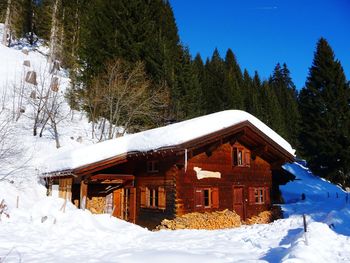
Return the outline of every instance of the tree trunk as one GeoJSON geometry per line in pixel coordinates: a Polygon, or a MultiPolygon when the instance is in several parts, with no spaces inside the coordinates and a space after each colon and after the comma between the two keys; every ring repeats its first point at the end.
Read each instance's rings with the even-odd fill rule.
{"type": "Polygon", "coordinates": [[[7,40],[7,36],[10,35],[10,23],[11,5],[11,0],[8,0],[7,2],[7,6],[5,22],[4,27],[3,33],[3,37],[2,44],[6,46],[10,44],[10,40],[8,43],[7,40]]]}
{"type": "Polygon", "coordinates": [[[60,145],[58,132],[56,122],[51,119],[52,125],[54,131],[54,135],[56,144],[56,148],[60,148],[60,145]]]}
{"type": "Polygon", "coordinates": [[[51,67],[51,69],[52,71],[53,63],[56,59],[57,38],[57,19],[58,1],[60,0],[55,0],[52,15],[51,33],[50,36],[50,51],[49,60],[51,67]]]}

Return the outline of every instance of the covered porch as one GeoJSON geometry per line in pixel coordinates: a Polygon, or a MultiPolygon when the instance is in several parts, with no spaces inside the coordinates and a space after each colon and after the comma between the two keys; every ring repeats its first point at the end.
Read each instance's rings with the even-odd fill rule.
{"type": "Polygon", "coordinates": [[[136,217],[136,189],[134,186],[134,182],[135,176],[130,174],[98,174],[83,176],[79,176],[72,174],[65,174],[67,175],[47,178],[47,183],[48,195],[59,197],[71,202],[78,208],[91,210],[90,211],[95,214],[101,214],[106,213],[127,221],[135,223],[136,217]]]}

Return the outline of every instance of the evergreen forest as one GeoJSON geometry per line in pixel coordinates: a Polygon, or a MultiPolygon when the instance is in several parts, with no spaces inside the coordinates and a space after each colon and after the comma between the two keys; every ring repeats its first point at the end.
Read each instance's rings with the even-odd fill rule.
{"type": "Polygon", "coordinates": [[[276,65],[268,78],[262,78],[257,71],[249,72],[240,66],[233,51],[229,49],[222,55],[217,49],[213,50],[211,57],[203,58],[200,53],[192,57],[189,48],[181,42],[172,8],[169,2],[164,0],[0,0],[0,21],[9,27],[7,45],[13,45],[18,38],[25,38],[31,45],[35,45],[43,39],[50,47],[54,60],[59,60],[63,67],[68,69],[72,82],[72,87],[66,95],[73,109],[86,111],[91,121],[96,122],[102,118],[112,124],[126,127],[131,132],[138,131],[228,109],[237,109],[249,112],[265,123],[287,140],[297,151],[298,156],[307,160],[312,170],[319,175],[343,186],[350,186],[350,86],[342,68],[327,40],[321,37],[316,44],[314,58],[304,87],[298,90],[292,80],[289,68],[286,63],[276,61],[276,65]],[[118,104],[119,98],[126,102],[124,106],[118,104]],[[125,92],[132,94],[126,97],[125,92]]]}

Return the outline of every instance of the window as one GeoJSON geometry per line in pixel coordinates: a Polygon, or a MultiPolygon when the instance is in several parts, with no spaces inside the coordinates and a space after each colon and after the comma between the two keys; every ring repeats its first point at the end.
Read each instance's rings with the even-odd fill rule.
{"type": "Polygon", "coordinates": [[[232,149],[233,165],[236,166],[241,166],[249,167],[250,165],[250,158],[251,160],[250,152],[247,150],[243,148],[233,147],[232,149]]]}
{"type": "Polygon", "coordinates": [[[154,173],[159,171],[159,161],[155,160],[151,160],[153,161],[148,161],[147,164],[147,172],[150,173],[154,173]]]}
{"type": "Polygon", "coordinates": [[[218,208],[219,206],[219,201],[218,188],[196,188],[195,191],[195,208],[199,209],[208,208],[218,208]]]}
{"type": "Polygon", "coordinates": [[[270,197],[269,188],[267,187],[250,187],[249,190],[249,203],[252,204],[269,204],[270,202],[270,197]]]}
{"type": "Polygon", "coordinates": [[[147,206],[150,207],[154,207],[154,208],[158,207],[158,189],[152,189],[146,188],[146,196],[148,197],[146,201],[147,202],[147,206]]]}
{"type": "Polygon", "coordinates": [[[255,198],[255,203],[259,204],[263,204],[264,202],[264,189],[262,188],[255,188],[254,192],[255,198]]]}
{"type": "Polygon", "coordinates": [[[142,187],[140,188],[141,192],[141,207],[146,208],[165,209],[166,207],[166,195],[164,187],[142,187]]]}

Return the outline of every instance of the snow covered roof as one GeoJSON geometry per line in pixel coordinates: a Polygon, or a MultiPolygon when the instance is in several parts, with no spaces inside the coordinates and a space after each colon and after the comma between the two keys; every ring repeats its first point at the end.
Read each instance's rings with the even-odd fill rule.
{"type": "Polygon", "coordinates": [[[94,163],[109,159],[116,156],[123,155],[132,152],[145,152],[158,149],[180,145],[190,141],[204,136],[244,122],[248,122],[259,130],[286,151],[290,154],[294,156],[295,151],[287,141],[258,119],[252,115],[244,111],[236,110],[227,110],[188,120],[158,128],[145,131],[106,141],[74,150],[62,152],[47,159],[41,170],[46,173],[58,171],[70,170],[85,166],[94,163]]]}

